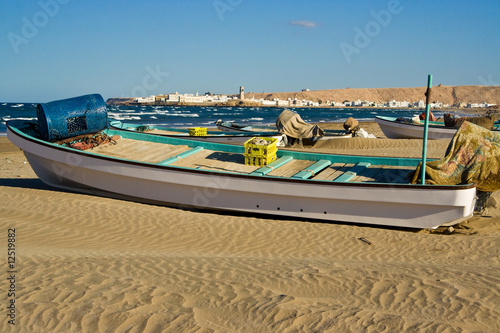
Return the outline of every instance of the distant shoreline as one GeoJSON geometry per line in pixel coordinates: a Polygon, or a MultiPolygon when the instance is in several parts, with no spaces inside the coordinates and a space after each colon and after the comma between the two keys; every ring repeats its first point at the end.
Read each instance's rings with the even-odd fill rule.
{"type": "MultiPolygon", "coordinates": [[[[243,107],[247,108],[254,107],[271,108],[284,109],[307,108],[311,108],[348,109],[403,109],[419,111],[425,111],[425,108],[411,107],[379,107],[367,106],[369,107],[361,106],[330,106],[326,105],[316,106],[279,106],[259,105],[244,103],[174,103],[167,103],[163,102],[153,103],[123,102],[109,102],[109,98],[106,102],[107,105],[138,106],[177,106],[200,107],[243,107]]],[[[435,111],[438,110],[442,112],[452,112],[466,111],[472,114],[485,114],[489,112],[498,117],[500,116],[500,109],[497,105],[496,107],[484,108],[468,108],[448,107],[437,109],[431,109],[435,111]]]]}
{"type": "MultiPolygon", "coordinates": [[[[136,105],[171,106],[203,106],[226,107],[244,107],[309,108],[381,108],[423,109],[415,106],[406,107],[360,106],[328,105],[332,102],[341,103],[348,101],[364,101],[379,104],[394,101],[402,102],[406,101],[411,103],[425,100],[426,87],[417,87],[415,88],[369,88],[318,90],[310,91],[271,93],[264,92],[260,93],[251,92],[245,93],[245,99],[237,99],[237,95],[226,95],[230,99],[226,102],[214,102],[204,103],[194,102],[160,101],[158,97],[167,95],[158,95],[156,103],[138,103],[136,98],[110,98],[105,102],[109,105],[136,105]],[[291,101],[289,105],[268,105],[258,101],[276,101],[291,101]],[[295,101],[311,101],[320,105],[295,105],[295,101]]],[[[439,85],[432,88],[431,101],[444,104],[442,110],[462,110],[467,109],[473,112],[477,109],[482,113],[491,108],[497,110],[500,104],[500,86],[447,86],[439,85]],[[468,108],[464,107],[469,103],[486,103],[496,105],[489,108],[468,108]]]]}

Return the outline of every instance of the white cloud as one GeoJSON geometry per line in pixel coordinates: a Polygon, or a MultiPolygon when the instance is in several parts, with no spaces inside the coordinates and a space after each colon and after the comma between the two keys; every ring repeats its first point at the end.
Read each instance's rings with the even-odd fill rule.
{"type": "Polygon", "coordinates": [[[295,26],[297,26],[305,28],[314,28],[318,26],[318,23],[312,21],[308,21],[302,20],[300,21],[290,21],[289,24],[295,26]]]}

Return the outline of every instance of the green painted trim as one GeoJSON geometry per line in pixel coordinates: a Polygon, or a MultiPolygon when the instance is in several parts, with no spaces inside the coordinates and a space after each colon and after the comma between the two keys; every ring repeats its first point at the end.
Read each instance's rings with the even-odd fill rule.
{"type": "Polygon", "coordinates": [[[290,156],[285,156],[280,158],[273,162],[269,163],[269,164],[258,169],[251,173],[250,174],[250,175],[259,176],[263,176],[269,173],[275,169],[280,167],[294,159],[290,156]]]}
{"type": "Polygon", "coordinates": [[[181,159],[199,152],[203,150],[205,148],[199,146],[179,154],[175,156],[159,162],[155,164],[162,165],[167,165],[175,162],[181,159]]]}
{"type": "Polygon", "coordinates": [[[326,168],[332,164],[331,161],[327,160],[321,160],[292,176],[291,178],[302,179],[307,179],[312,177],[317,173],[321,171],[326,168]]]}

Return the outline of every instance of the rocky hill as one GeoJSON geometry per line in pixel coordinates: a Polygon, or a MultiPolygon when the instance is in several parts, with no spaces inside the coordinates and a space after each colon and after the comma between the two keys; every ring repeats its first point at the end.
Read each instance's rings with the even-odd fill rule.
{"type": "MultiPolygon", "coordinates": [[[[236,100],[231,100],[227,103],[217,104],[217,106],[258,106],[252,99],[260,99],[271,100],[276,99],[285,100],[289,99],[307,100],[316,102],[321,101],[325,102],[332,101],[338,102],[364,100],[377,103],[382,103],[392,100],[414,102],[421,100],[425,100],[426,87],[416,87],[412,88],[385,88],[337,89],[294,92],[264,93],[256,93],[250,92],[245,94],[246,99],[244,101],[236,100]]],[[[440,102],[453,106],[457,106],[461,103],[485,103],[500,105],[500,86],[446,86],[440,85],[432,88],[432,93],[431,102],[440,102]]],[[[107,100],[107,104],[128,104],[135,103],[135,98],[111,98],[107,100]]],[[[192,105],[201,105],[197,103],[192,105]]]]}
{"type": "MultiPolygon", "coordinates": [[[[343,89],[323,90],[277,93],[247,93],[245,97],[250,99],[253,97],[257,99],[263,98],[267,100],[271,100],[277,98],[281,100],[292,99],[317,101],[321,100],[324,102],[329,101],[342,102],[346,100],[350,101],[363,100],[379,103],[386,102],[391,100],[415,102],[421,100],[425,100],[426,87],[416,87],[414,88],[381,88],[343,89]]],[[[450,105],[457,105],[460,103],[481,103],[483,102],[500,105],[500,86],[444,86],[440,85],[432,88],[432,94],[431,101],[441,102],[450,105]]]]}

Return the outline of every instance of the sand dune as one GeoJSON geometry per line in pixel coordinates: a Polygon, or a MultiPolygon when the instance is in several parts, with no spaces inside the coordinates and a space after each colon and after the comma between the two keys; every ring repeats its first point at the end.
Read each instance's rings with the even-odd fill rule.
{"type": "MultiPolygon", "coordinates": [[[[21,152],[0,137],[0,224],[4,234],[0,247],[7,249],[7,228],[16,228],[17,269],[16,278],[16,326],[10,325],[4,315],[0,328],[2,332],[355,332],[498,332],[500,328],[500,210],[497,193],[489,199],[487,216],[477,216],[457,226],[452,234],[447,230],[403,230],[344,224],[319,223],[282,218],[242,215],[162,207],[55,190],[41,183],[33,173],[21,152]]],[[[378,139],[370,143],[370,151],[412,155],[420,140],[394,140],[378,139]]],[[[323,146],[314,149],[366,153],[366,140],[339,143],[334,147],[323,146]]],[[[4,278],[0,281],[2,307],[5,311],[9,282],[4,278]]],[[[447,144],[437,142],[435,146],[436,155],[447,144]]],[[[7,255],[5,249],[3,263],[5,278],[7,255]]]]}

